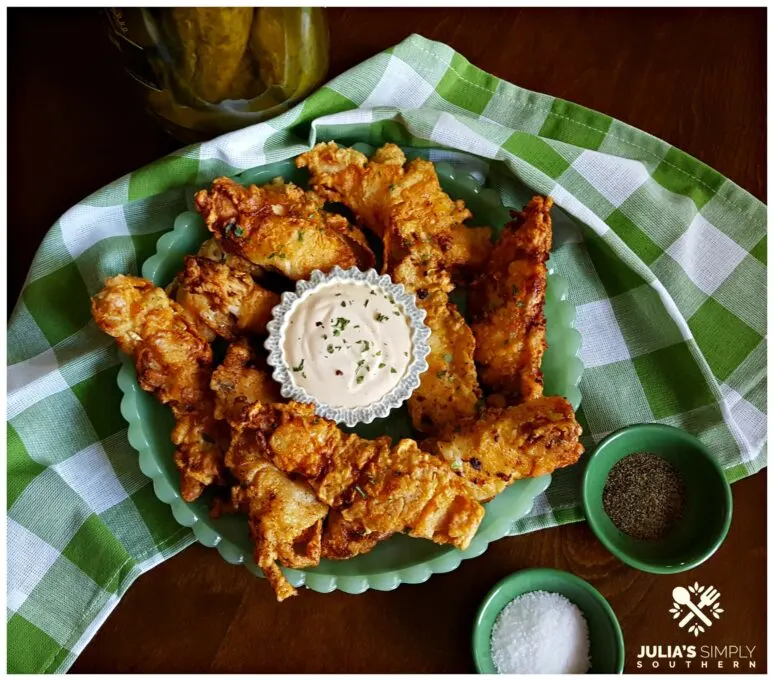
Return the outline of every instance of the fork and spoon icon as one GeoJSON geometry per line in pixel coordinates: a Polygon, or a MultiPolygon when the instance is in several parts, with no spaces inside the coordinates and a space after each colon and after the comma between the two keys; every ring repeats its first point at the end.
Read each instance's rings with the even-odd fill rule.
{"type": "Polygon", "coordinates": [[[720,599],[720,592],[715,588],[711,586],[707,587],[701,595],[697,606],[691,599],[691,595],[686,588],[678,586],[674,588],[672,594],[674,601],[678,604],[687,606],[690,611],[678,624],[682,628],[695,617],[701,620],[707,626],[712,626],[712,621],[701,610],[712,605],[720,599]]]}

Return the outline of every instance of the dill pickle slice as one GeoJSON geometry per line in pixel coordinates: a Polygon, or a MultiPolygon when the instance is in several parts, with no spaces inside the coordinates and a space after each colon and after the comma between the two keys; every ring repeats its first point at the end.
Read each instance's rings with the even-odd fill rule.
{"type": "Polygon", "coordinates": [[[222,7],[201,8],[189,7],[178,7],[170,10],[171,21],[180,41],[181,59],[181,77],[200,98],[213,103],[219,102],[227,95],[228,89],[236,75],[246,49],[253,18],[253,9],[249,7],[226,8],[222,7]]]}

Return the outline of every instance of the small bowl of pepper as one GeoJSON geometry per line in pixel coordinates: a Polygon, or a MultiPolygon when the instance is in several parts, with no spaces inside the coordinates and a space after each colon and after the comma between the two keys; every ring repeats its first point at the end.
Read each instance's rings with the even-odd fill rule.
{"type": "Polygon", "coordinates": [[[677,573],[696,567],[714,554],[727,535],[732,518],[732,499],[730,486],[717,460],[701,441],[684,430],[661,424],[639,424],[620,429],[602,440],[590,457],[582,481],[582,505],[591,529],[606,548],[625,563],[642,571],[659,574],[677,573]]]}

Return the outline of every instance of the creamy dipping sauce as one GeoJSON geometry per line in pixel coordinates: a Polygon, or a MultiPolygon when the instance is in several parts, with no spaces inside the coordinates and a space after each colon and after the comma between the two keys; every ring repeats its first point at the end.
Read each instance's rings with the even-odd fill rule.
{"type": "Polygon", "coordinates": [[[410,323],[402,308],[389,293],[363,282],[339,282],[323,285],[303,295],[295,304],[283,329],[283,353],[293,382],[323,404],[348,408],[371,405],[387,394],[399,383],[411,362],[412,347],[410,323]]]}

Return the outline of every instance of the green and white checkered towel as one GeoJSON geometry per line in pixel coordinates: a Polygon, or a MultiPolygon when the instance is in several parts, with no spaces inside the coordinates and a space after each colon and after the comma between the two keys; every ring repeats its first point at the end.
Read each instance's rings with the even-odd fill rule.
{"type": "MultiPolygon", "coordinates": [[[[583,337],[582,421],[587,446],[625,424],[654,421],[687,428],[712,448],[731,482],[760,470],[766,463],[766,207],[708,166],[646,133],[572,103],[522,89],[479,70],[446,45],[413,36],[332,81],[300,105],[276,119],[186,149],[117,180],[65,213],[45,237],[10,322],[8,337],[8,666],[12,672],[61,672],[66,670],[137,576],[194,541],[191,532],[177,524],[138,467],[119,408],[120,394],[116,384],[119,361],[115,345],[90,319],[89,299],[114,272],[136,272],[178,213],[185,209],[187,191],[220,175],[295,156],[321,140],[443,148],[430,156],[488,176],[508,206],[519,206],[533,193],[551,194],[556,201],[554,266],[570,283],[569,296],[577,307],[577,326],[583,337]]],[[[524,532],[578,519],[576,467],[556,474],[553,485],[514,531],[524,532]]]]}

